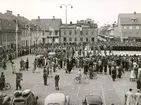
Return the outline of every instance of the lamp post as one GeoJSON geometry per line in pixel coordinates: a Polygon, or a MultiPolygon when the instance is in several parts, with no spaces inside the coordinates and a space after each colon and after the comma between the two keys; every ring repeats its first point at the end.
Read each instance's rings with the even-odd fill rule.
{"type": "Polygon", "coordinates": [[[64,6],[65,7],[65,11],[66,23],[67,26],[67,10],[68,6],[71,6],[72,9],[74,7],[70,4],[65,5],[66,4],[61,4],[60,8],[62,8],[64,6]]]}
{"type": "Polygon", "coordinates": [[[15,20],[14,21],[16,25],[16,32],[15,30],[16,34],[16,57],[18,57],[18,20],[17,19],[15,20]]]}
{"type": "Polygon", "coordinates": [[[30,51],[31,41],[31,34],[30,25],[26,25],[26,27],[28,31],[29,43],[29,53],[30,55],[30,51]]]}
{"type": "MultiPolygon", "coordinates": [[[[73,8],[72,4],[66,4],[68,5],[63,4],[62,3],[60,7],[61,9],[64,5],[65,9],[65,13],[66,21],[66,31],[67,29],[67,9],[70,5],[72,9],[73,8]]],[[[67,48],[67,43],[66,45],[66,50],[67,48]]]]}

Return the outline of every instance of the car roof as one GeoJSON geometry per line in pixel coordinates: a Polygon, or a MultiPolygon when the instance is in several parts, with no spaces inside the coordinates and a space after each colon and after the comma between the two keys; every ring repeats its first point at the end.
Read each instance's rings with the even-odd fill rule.
{"type": "Polygon", "coordinates": [[[30,93],[30,94],[26,96],[21,96],[23,95],[16,97],[14,95],[14,101],[17,100],[22,100],[26,101],[27,99],[32,93],[30,93]]]}
{"type": "Polygon", "coordinates": [[[96,95],[87,95],[86,98],[87,103],[90,104],[101,104],[102,102],[102,100],[100,96],[96,95]]]}
{"type": "Polygon", "coordinates": [[[48,95],[45,99],[45,105],[47,105],[49,103],[60,103],[60,104],[64,102],[65,100],[65,95],[62,93],[52,93],[48,95]]]}

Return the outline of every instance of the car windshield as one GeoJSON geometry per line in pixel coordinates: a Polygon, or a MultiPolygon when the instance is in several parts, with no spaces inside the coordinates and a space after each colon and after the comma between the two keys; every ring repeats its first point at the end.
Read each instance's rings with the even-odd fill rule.
{"type": "Polygon", "coordinates": [[[25,104],[24,100],[15,100],[13,105],[25,105],[25,104]]]}

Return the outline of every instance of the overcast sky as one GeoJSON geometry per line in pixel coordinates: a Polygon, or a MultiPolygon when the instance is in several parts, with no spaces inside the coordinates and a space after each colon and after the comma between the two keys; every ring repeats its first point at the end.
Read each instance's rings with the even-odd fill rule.
{"type": "Polygon", "coordinates": [[[100,25],[103,25],[108,23],[112,23],[115,21],[117,21],[118,15],[120,13],[133,13],[135,10],[137,13],[141,12],[141,0],[0,0],[0,12],[5,13],[7,9],[13,11],[14,16],[15,15],[19,14],[29,19],[36,19],[39,15],[41,19],[42,18],[52,18],[54,15],[56,19],[57,18],[61,18],[64,24],[65,22],[65,8],[60,9],[60,5],[63,4],[71,4],[73,5],[73,9],[72,10],[69,6],[68,9],[68,24],[71,20],[74,24],[77,20],[80,20],[90,18],[92,19],[100,25]]]}

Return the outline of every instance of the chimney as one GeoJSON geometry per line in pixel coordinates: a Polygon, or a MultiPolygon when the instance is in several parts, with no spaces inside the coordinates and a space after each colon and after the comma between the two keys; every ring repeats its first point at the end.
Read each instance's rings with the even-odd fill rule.
{"type": "Polygon", "coordinates": [[[70,21],[70,24],[72,24],[72,21],[70,21]]]}
{"type": "Polygon", "coordinates": [[[137,14],[135,11],[134,14],[137,14]]]}
{"type": "Polygon", "coordinates": [[[55,16],[53,16],[53,19],[55,19],[55,16]]]}
{"type": "Polygon", "coordinates": [[[20,14],[17,14],[18,17],[20,17],[20,14]]]}
{"type": "Polygon", "coordinates": [[[38,16],[38,19],[40,19],[40,16],[38,16]]]}
{"type": "Polygon", "coordinates": [[[8,14],[12,14],[12,11],[8,10],[7,11],[8,14]]]}

